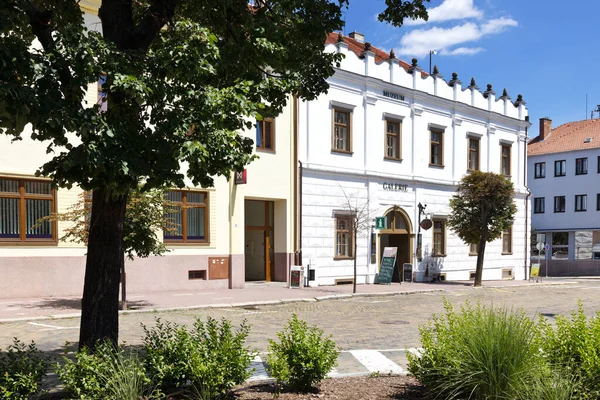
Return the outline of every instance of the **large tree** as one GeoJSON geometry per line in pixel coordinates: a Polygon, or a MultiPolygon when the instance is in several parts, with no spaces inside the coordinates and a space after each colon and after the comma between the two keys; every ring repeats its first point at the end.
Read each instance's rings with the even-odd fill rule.
{"type": "Polygon", "coordinates": [[[481,286],[485,248],[487,243],[500,238],[503,232],[511,226],[516,212],[516,206],[514,202],[514,186],[510,180],[502,175],[490,172],[474,171],[464,176],[457,188],[457,192],[450,201],[450,205],[452,212],[447,221],[448,225],[465,243],[478,245],[478,251],[474,286],[481,286]]]}
{"type": "MultiPolygon", "coordinates": [[[[131,191],[141,183],[143,190],[165,186],[184,187],[184,175],[180,166],[185,162],[187,175],[195,185],[212,186],[215,176],[230,177],[231,171],[242,169],[252,158],[253,141],[239,134],[240,130],[251,125],[251,119],[279,114],[291,93],[309,101],[327,90],[326,78],[332,75],[341,55],[323,52],[326,34],[343,28],[342,12],[349,0],[261,0],[250,6],[247,0],[102,0],[99,10],[102,32],[86,30],[78,0],[0,0],[0,132],[19,139],[27,124],[31,126],[31,138],[46,142],[54,157],[37,172],[52,179],[57,186],[70,188],[74,184],[94,192],[82,306],[80,346],[94,347],[97,340],[118,338],[118,299],[119,275],[123,254],[123,225],[127,200],[131,191]],[[97,82],[102,76],[102,104],[87,106],[82,102],[88,85],[97,82]]],[[[398,27],[406,17],[426,19],[425,0],[386,0],[386,8],[380,18],[398,27]]]]}

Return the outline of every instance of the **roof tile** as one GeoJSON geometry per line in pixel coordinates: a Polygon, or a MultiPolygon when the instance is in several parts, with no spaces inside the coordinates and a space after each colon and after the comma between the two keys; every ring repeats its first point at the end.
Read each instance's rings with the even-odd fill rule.
{"type": "Polygon", "coordinates": [[[600,148],[600,119],[585,120],[566,123],[551,130],[550,134],[543,141],[538,137],[534,138],[528,142],[528,156],[532,156],[546,154],[589,149],[594,148],[600,148]],[[591,138],[591,141],[585,144],[586,138],[591,138]]]}

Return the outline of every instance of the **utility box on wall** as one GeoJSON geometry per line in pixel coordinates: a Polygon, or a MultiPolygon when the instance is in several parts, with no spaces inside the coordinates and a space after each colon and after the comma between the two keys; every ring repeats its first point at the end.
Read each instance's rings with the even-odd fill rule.
{"type": "Polygon", "coordinates": [[[209,276],[209,280],[222,279],[229,279],[229,259],[226,257],[208,257],[209,276]]]}

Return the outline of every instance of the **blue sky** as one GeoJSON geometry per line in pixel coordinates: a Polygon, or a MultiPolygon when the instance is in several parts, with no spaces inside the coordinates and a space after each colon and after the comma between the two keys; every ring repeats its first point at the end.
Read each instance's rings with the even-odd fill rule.
{"type": "Polygon", "coordinates": [[[554,127],[567,122],[589,118],[589,114],[600,102],[600,1],[596,0],[582,0],[571,3],[555,0],[430,0],[430,19],[427,23],[410,21],[400,29],[377,21],[376,15],[385,8],[384,0],[351,0],[345,15],[347,34],[355,30],[362,33],[373,46],[387,50],[394,48],[397,56],[407,61],[414,57],[419,58],[419,65],[425,70],[429,70],[429,50],[437,50],[438,54],[433,56],[433,63],[437,64],[445,79],[450,79],[452,72],[457,72],[465,88],[473,76],[481,89],[491,82],[498,96],[505,87],[514,101],[520,92],[526,101],[532,125],[529,131],[529,137],[537,136],[540,117],[551,117],[554,127]],[[588,111],[586,115],[586,93],[588,97],[588,111]]]}

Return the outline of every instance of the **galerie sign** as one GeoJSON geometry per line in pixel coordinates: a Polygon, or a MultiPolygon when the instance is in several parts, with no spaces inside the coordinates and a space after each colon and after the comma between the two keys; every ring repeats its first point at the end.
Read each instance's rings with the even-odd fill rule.
{"type": "Polygon", "coordinates": [[[408,190],[408,185],[404,184],[392,183],[383,182],[383,190],[389,191],[402,192],[407,192],[408,190]]]}

